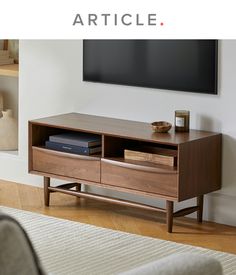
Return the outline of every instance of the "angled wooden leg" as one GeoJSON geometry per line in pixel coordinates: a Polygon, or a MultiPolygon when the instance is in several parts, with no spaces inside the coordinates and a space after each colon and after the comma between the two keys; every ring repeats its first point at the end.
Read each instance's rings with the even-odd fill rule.
{"type": "MultiPolygon", "coordinates": [[[[81,192],[81,190],[82,184],[78,183],[77,182],[76,189],[75,187],[76,191],[81,192]]],[[[81,198],[77,196],[76,199],[79,204],[81,202],[81,198]]]]}
{"type": "Polygon", "coordinates": [[[79,183],[77,183],[76,187],[76,191],[80,191],[79,192],[81,191],[81,184],[79,183]]]}
{"type": "Polygon", "coordinates": [[[197,199],[197,205],[199,208],[197,211],[197,220],[198,222],[202,222],[203,208],[204,195],[200,195],[202,196],[198,196],[197,199]]]}
{"type": "Polygon", "coordinates": [[[48,177],[44,177],[44,202],[45,206],[49,206],[50,198],[50,192],[48,188],[50,185],[50,178],[48,177]]]}
{"type": "Polygon", "coordinates": [[[167,231],[170,233],[172,233],[173,221],[173,201],[168,201],[167,199],[166,204],[166,212],[167,210],[166,215],[167,231]]]}

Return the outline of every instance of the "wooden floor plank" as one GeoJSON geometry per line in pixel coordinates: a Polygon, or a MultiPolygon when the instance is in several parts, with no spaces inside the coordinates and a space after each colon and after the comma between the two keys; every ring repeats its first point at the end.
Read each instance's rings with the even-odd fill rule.
{"type": "Polygon", "coordinates": [[[0,180],[0,205],[26,210],[51,216],[95,225],[103,227],[162,239],[198,246],[209,248],[236,254],[236,227],[228,226],[210,222],[197,223],[195,219],[185,218],[182,217],[174,219],[174,226],[172,234],[166,232],[165,217],[163,213],[158,214],[154,212],[100,202],[92,200],[75,198],[75,197],[57,193],[52,194],[50,207],[45,207],[43,203],[43,189],[39,188],[0,180]]]}
{"type": "Polygon", "coordinates": [[[10,182],[2,181],[0,181],[0,205],[3,205],[15,208],[21,208],[21,204],[20,197],[18,193],[18,184],[10,182]]]}

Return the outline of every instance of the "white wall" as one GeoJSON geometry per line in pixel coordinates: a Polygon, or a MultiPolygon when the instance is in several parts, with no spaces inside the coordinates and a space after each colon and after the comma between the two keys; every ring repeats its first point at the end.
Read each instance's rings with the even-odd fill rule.
{"type": "MultiPolygon", "coordinates": [[[[222,190],[207,196],[206,200],[205,217],[222,223],[226,223],[236,225],[236,218],[233,209],[236,209],[236,126],[235,122],[236,116],[236,40],[228,40],[219,42],[219,91],[218,95],[211,95],[152,89],[141,88],[115,85],[82,82],[82,62],[80,68],[80,87],[75,96],[75,110],[79,112],[84,113],[149,122],[159,120],[166,120],[174,123],[174,110],[179,109],[186,109],[191,111],[191,128],[221,132],[224,134],[223,139],[223,183],[222,190]]],[[[153,204],[158,203],[153,200],[148,200],[153,204]]],[[[81,55],[82,57],[82,42],[80,46],[81,55]]]]}
{"type": "Polygon", "coordinates": [[[72,112],[74,104],[74,96],[79,88],[77,67],[80,56],[78,49],[78,41],[32,41],[24,40],[20,42],[20,63],[19,90],[19,156],[2,156],[0,153],[0,178],[28,184],[41,185],[42,179],[39,177],[28,175],[27,147],[28,145],[28,120],[61,113],[72,112]]]}
{"type": "MultiPolygon", "coordinates": [[[[224,136],[223,141],[223,189],[208,196],[205,201],[206,206],[204,212],[205,218],[223,223],[236,225],[234,210],[236,206],[236,129],[235,125],[236,79],[235,75],[236,69],[236,41],[230,40],[219,42],[219,92],[217,96],[142,88],[82,82],[82,41],[29,41],[25,40],[20,42],[20,69],[19,100],[20,146],[19,157],[0,157],[0,167],[6,167],[0,170],[0,178],[36,185],[41,185],[41,178],[27,174],[27,121],[34,118],[74,111],[86,113],[149,122],[156,120],[162,120],[173,121],[175,109],[187,109],[191,111],[191,127],[195,128],[222,132],[224,136]]],[[[157,205],[162,202],[142,198],[137,200],[157,205]]],[[[119,197],[122,193],[116,193],[119,197]]]]}

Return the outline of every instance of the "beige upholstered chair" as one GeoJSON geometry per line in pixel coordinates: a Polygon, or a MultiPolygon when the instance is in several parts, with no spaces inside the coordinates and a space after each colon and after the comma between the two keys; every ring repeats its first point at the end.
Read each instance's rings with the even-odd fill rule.
{"type": "Polygon", "coordinates": [[[29,239],[25,231],[17,221],[10,217],[4,214],[0,214],[0,275],[43,275],[45,274],[42,268],[39,260],[29,239]]]}

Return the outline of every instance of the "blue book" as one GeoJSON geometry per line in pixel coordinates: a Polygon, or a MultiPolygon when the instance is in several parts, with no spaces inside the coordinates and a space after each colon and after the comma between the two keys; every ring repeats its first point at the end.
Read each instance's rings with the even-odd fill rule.
{"type": "Polygon", "coordinates": [[[90,147],[92,148],[79,146],[74,145],[59,143],[50,141],[46,141],[45,146],[48,149],[56,150],[58,151],[70,153],[75,154],[85,155],[89,155],[102,152],[101,151],[101,146],[95,147],[90,147]]]}
{"type": "Polygon", "coordinates": [[[66,133],[65,133],[49,136],[49,141],[66,144],[71,145],[79,146],[84,147],[88,147],[101,146],[101,136],[99,135],[92,134],[88,133],[76,132],[68,132],[66,133]]]}

